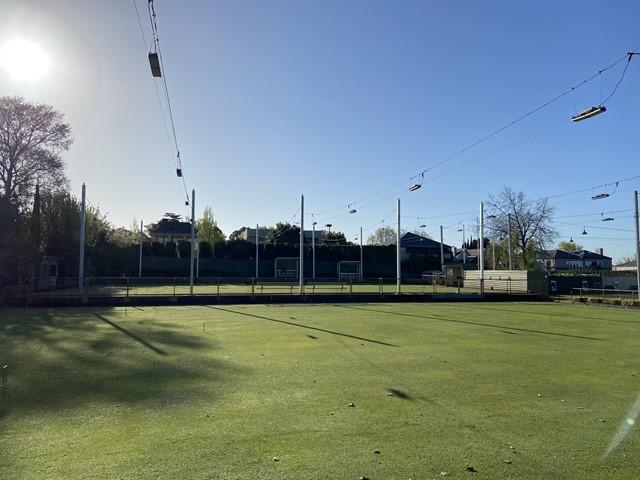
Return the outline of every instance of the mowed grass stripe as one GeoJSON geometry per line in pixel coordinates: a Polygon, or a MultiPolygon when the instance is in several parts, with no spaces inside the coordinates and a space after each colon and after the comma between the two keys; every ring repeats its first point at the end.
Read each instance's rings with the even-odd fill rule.
{"type": "Polygon", "coordinates": [[[636,478],[638,467],[638,439],[634,431],[605,459],[603,455],[639,392],[640,369],[638,355],[640,317],[637,311],[561,304],[418,304],[272,305],[96,309],[0,310],[0,362],[11,365],[8,396],[0,402],[0,475],[4,478],[286,478],[439,478],[443,470],[455,478],[636,478]]]}

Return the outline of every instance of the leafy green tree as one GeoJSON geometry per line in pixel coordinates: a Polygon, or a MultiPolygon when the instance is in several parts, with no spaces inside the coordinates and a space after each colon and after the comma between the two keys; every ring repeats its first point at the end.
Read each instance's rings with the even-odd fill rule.
{"type": "Polygon", "coordinates": [[[298,226],[287,223],[278,222],[274,228],[269,233],[266,238],[264,243],[273,245],[280,244],[290,244],[299,245],[300,241],[300,227],[298,226]]]}
{"type": "Polygon", "coordinates": [[[585,248],[580,244],[576,243],[572,241],[561,241],[560,243],[559,241],[557,248],[560,250],[569,252],[582,250],[585,248]]]}
{"type": "Polygon", "coordinates": [[[336,245],[345,245],[352,243],[348,242],[343,232],[337,231],[332,232],[326,231],[322,235],[323,244],[336,245]]]}
{"type": "Polygon", "coordinates": [[[197,221],[197,226],[200,236],[200,241],[213,245],[225,241],[225,236],[221,230],[217,225],[211,206],[206,206],[203,212],[203,216],[197,221]]]}

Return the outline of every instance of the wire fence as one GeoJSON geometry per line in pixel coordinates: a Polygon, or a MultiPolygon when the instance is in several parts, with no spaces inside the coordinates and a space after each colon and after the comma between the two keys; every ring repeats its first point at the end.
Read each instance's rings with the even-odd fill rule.
{"type": "Polygon", "coordinates": [[[511,281],[494,282],[483,291],[482,284],[477,282],[446,284],[445,279],[437,276],[422,278],[402,278],[399,283],[396,278],[366,278],[361,280],[356,278],[334,279],[282,279],[251,277],[200,277],[191,279],[190,277],[86,277],[81,281],[76,277],[67,277],[44,280],[34,277],[29,281],[28,295],[43,297],[106,297],[167,296],[206,295],[210,296],[233,295],[250,295],[255,296],[266,295],[291,294],[319,295],[323,294],[342,295],[375,294],[393,294],[398,293],[419,295],[453,293],[513,293],[514,288],[511,281]]]}

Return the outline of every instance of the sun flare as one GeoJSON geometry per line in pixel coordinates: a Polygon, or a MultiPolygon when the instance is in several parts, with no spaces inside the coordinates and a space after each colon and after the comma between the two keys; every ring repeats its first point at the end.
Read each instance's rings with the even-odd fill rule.
{"type": "Polygon", "coordinates": [[[50,59],[43,49],[36,43],[30,41],[19,39],[14,39],[4,45],[0,51],[0,63],[9,73],[14,80],[19,81],[28,81],[32,82],[38,80],[46,75],[49,69],[50,59]]]}

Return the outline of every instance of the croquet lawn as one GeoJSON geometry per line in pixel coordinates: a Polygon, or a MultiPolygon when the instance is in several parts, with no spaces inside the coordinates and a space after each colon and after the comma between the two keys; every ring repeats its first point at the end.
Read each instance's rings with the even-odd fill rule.
{"type": "Polygon", "coordinates": [[[640,439],[636,423],[640,410],[640,310],[554,303],[460,303],[352,304],[334,305],[273,305],[43,309],[0,309],[0,365],[7,376],[0,405],[0,479],[414,479],[640,479],[640,439]]]}

